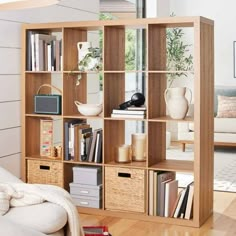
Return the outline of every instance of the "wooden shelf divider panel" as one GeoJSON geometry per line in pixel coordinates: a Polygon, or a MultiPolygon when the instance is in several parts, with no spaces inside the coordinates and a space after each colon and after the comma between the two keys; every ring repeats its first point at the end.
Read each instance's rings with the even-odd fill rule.
{"type": "Polygon", "coordinates": [[[166,85],[167,83],[165,74],[155,74],[149,73],[148,78],[148,117],[149,119],[167,115],[166,114],[166,106],[164,97],[164,93],[166,88],[166,85]]]}
{"type": "Polygon", "coordinates": [[[64,28],[63,33],[63,54],[64,70],[67,71],[78,70],[78,58],[77,43],[87,41],[87,30],[83,29],[75,28],[64,28]]]}
{"type": "MultiPolygon", "coordinates": [[[[34,113],[34,96],[36,95],[39,88],[42,84],[51,84],[51,74],[45,74],[38,73],[34,74],[25,74],[25,107],[26,113],[34,113]]],[[[45,86],[40,89],[40,93],[43,94],[51,94],[51,88],[45,86]]]]}
{"type": "Polygon", "coordinates": [[[109,26],[105,26],[104,29],[104,70],[110,71],[116,70],[120,71],[125,70],[125,27],[123,26],[117,26],[113,27],[109,26]]]}
{"type": "Polygon", "coordinates": [[[116,148],[120,145],[124,144],[125,140],[125,132],[124,134],[125,128],[125,121],[121,120],[105,120],[104,125],[104,162],[106,163],[113,162],[115,159],[116,152],[116,148]]]}
{"type": "Polygon", "coordinates": [[[63,114],[64,116],[77,115],[77,116],[81,115],[78,110],[74,102],[74,101],[78,101],[82,103],[87,103],[87,75],[85,74],[81,74],[80,84],[76,86],[78,75],[79,74],[68,73],[64,73],[63,84],[63,114]]]}
{"type": "Polygon", "coordinates": [[[148,166],[151,166],[155,164],[164,160],[165,160],[166,150],[166,137],[165,139],[166,133],[166,123],[150,122],[149,121],[148,128],[148,166]]]}
{"type": "Polygon", "coordinates": [[[104,91],[104,97],[109,99],[104,99],[104,117],[111,117],[112,110],[115,108],[119,108],[119,104],[123,103],[125,100],[125,74],[123,73],[113,74],[115,73],[105,73],[104,76],[104,88],[103,93],[104,91]]]}
{"type": "Polygon", "coordinates": [[[148,27],[148,40],[147,38],[148,46],[148,70],[166,70],[166,27],[163,25],[149,24],[148,27]]]}
{"type": "Polygon", "coordinates": [[[40,156],[40,119],[38,118],[30,117],[26,117],[25,134],[25,143],[26,157],[31,157],[35,155],[40,156]]]}
{"type": "Polygon", "coordinates": [[[213,212],[213,191],[214,145],[214,135],[213,131],[214,121],[214,39],[214,26],[201,22],[197,22],[195,28],[195,69],[194,85],[195,89],[194,100],[194,112],[195,116],[194,121],[194,160],[195,158],[194,167],[195,178],[194,187],[194,218],[200,226],[213,212]]]}
{"type": "Polygon", "coordinates": [[[163,161],[162,161],[149,167],[149,169],[160,170],[169,171],[182,172],[186,172],[193,173],[194,169],[194,165],[193,161],[174,160],[165,160],[163,161]]]}

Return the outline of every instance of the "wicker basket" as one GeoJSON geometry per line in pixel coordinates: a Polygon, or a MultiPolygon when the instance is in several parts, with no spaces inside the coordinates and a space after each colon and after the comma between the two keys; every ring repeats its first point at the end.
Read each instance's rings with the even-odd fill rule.
{"type": "Polygon", "coordinates": [[[145,170],[137,169],[124,168],[110,167],[105,167],[105,209],[127,211],[145,213],[145,170]]]}
{"type": "Polygon", "coordinates": [[[56,185],[62,187],[63,187],[63,164],[59,162],[35,160],[27,160],[27,179],[28,183],[34,183],[47,184],[56,185]]]}

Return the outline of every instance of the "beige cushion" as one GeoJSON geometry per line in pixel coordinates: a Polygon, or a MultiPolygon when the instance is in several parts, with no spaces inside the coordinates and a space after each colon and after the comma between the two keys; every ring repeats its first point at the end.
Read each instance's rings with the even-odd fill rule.
{"type": "Polygon", "coordinates": [[[12,221],[27,227],[33,228],[33,229],[46,234],[50,234],[60,230],[60,229],[64,227],[67,222],[67,214],[65,210],[60,206],[52,203],[45,202],[45,203],[40,204],[21,207],[15,207],[10,209],[4,216],[6,218],[12,221]]]}
{"type": "Polygon", "coordinates": [[[31,228],[26,227],[17,223],[11,221],[2,216],[0,218],[0,235],[3,236],[46,236],[45,234],[38,232],[31,228]]]}
{"type": "Polygon", "coordinates": [[[218,99],[218,106],[217,117],[220,118],[236,118],[236,97],[233,97],[221,96],[219,94],[218,99]]]}

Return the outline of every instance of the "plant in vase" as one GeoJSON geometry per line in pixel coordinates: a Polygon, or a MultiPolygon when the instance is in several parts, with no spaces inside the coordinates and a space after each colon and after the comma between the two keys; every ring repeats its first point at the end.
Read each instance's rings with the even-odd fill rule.
{"type": "MultiPolygon", "coordinates": [[[[187,44],[183,42],[184,33],[183,29],[179,28],[172,28],[167,30],[167,64],[166,66],[168,71],[174,71],[174,73],[167,74],[168,84],[168,88],[166,90],[164,95],[167,107],[171,118],[176,119],[182,119],[186,116],[189,106],[191,102],[192,96],[191,90],[185,87],[181,87],[171,88],[172,85],[175,79],[188,76],[187,71],[193,71],[193,57],[190,51],[191,44],[187,44]],[[189,91],[190,95],[189,102],[185,96],[186,91],[189,91]]],[[[170,16],[174,16],[173,14],[170,16]]]]}
{"type": "MultiPolygon", "coordinates": [[[[102,70],[102,54],[101,49],[97,47],[93,48],[90,42],[79,42],[77,43],[78,55],[78,64],[72,69],[68,75],[69,76],[76,73],[74,73],[75,71],[78,73],[78,70],[82,72],[87,71],[94,71],[98,72],[98,71],[102,70]]],[[[76,83],[76,86],[80,84],[80,80],[82,79],[82,75],[80,74],[78,74],[76,83]]]]}

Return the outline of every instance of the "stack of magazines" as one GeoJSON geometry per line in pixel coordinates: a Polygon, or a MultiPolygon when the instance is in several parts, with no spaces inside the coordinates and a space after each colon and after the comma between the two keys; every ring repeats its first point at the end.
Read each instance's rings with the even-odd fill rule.
{"type": "Polygon", "coordinates": [[[128,108],[124,110],[118,109],[113,109],[111,116],[113,118],[139,118],[144,119],[146,116],[146,106],[134,107],[136,106],[132,106],[128,107],[128,108]]]}
{"type": "Polygon", "coordinates": [[[108,231],[108,227],[104,226],[85,226],[83,227],[84,235],[87,236],[103,236],[108,235],[106,236],[111,236],[111,235],[108,231]]]}

